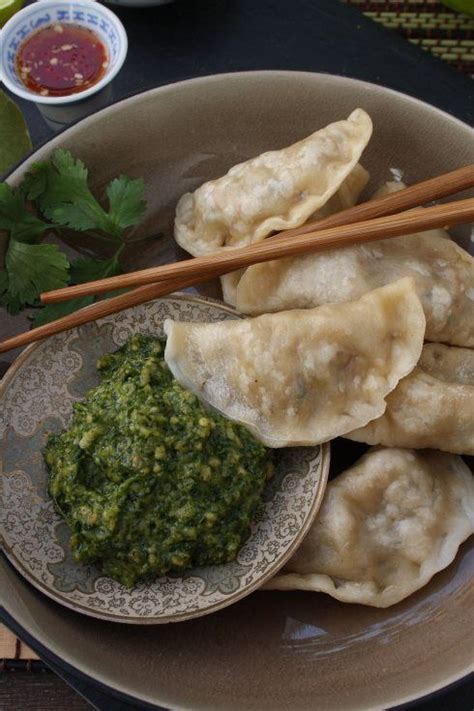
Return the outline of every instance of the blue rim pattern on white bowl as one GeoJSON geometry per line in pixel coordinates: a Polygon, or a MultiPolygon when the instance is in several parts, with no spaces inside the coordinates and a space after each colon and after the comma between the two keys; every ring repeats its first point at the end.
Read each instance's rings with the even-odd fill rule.
{"type": "Polygon", "coordinates": [[[126,57],[128,45],[126,32],[119,18],[110,10],[94,0],[73,0],[69,2],[53,0],[41,0],[22,9],[8,21],[0,32],[0,79],[11,92],[25,99],[44,104],[64,104],[79,101],[99,91],[111,81],[121,68],[126,57]],[[15,56],[18,49],[28,36],[42,28],[58,22],[76,24],[94,31],[102,41],[107,49],[109,64],[104,76],[95,84],[78,93],[65,96],[42,96],[27,89],[16,72],[15,65],[15,56]]]}

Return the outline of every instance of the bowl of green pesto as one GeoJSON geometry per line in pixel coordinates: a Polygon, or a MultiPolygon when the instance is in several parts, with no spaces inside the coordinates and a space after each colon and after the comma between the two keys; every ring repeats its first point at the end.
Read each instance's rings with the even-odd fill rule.
{"type": "Polygon", "coordinates": [[[209,409],[175,380],[165,361],[162,323],[167,318],[205,321],[238,317],[233,310],[209,300],[176,295],[106,318],[96,324],[63,334],[31,348],[18,367],[12,368],[3,387],[4,411],[9,422],[4,489],[10,523],[3,528],[6,555],[31,582],[68,607],[100,618],[126,622],[171,622],[198,616],[230,604],[259,587],[281,567],[296,548],[317,513],[326,482],[329,458],[327,446],[270,451],[242,426],[209,409]],[[17,398],[18,389],[29,392],[26,402],[17,398]]]}
{"type": "Polygon", "coordinates": [[[272,454],[245,429],[204,408],[195,395],[186,390],[175,380],[163,358],[165,340],[136,333],[118,351],[104,355],[97,361],[102,383],[88,392],[84,401],[75,403],[70,427],[61,433],[50,437],[43,453],[50,473],[49,490],[58,510],[71,530],[70,546],[77,562],[96,564],[103,573],[130,587],[147,580],[199,566],[218,565],[233,561],[250,532],[250,527],[265,486],[273,471],[272,454]]]}

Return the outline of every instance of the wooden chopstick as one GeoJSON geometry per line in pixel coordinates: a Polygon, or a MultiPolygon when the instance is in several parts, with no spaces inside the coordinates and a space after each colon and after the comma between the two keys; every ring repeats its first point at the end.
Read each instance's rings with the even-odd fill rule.
{"type": "MultiPolygon", "coordinates": [[[[6,340],[0,344],[0,353],[78,326],[183,288],[209,280],[211,276],[233,270],[244,262],[249,264],[276,258],[276,251],[280,256],[303,253],[302,246],[305,252],[313,252],[336,246],[341,247],[348,244],[357,244],[382,239],[381,223],[384,223],[383,238],[393,237],[415,231],[421,231],[439,226],[459,224],[474,219],[474,198],[466,200],[453,202],[420,210],[335,228],[272,242],[269,241],[238,250],[231,250],[218,257],[225,257],[225,262],[220,258],[216,265],[216,255],[212,255],[213,259],[206,257],[180,262],[180,277],[139,287],[128,293],[97,303],[63,318],[6,340]],[[197,272],[194,266],[198,261],[207,263],[208,267],[197,272]],[[236,251],[244,253],[244,259],[233,256],[236,251]]],[[[160,268],[170,270],[173,265],[160,268]]]]}
{"type": "MultiPolygon", "coordinates": [[[[474,163],[442,175],[426,180],[404,189],[355,206],[317,221],[271,236],[269,239],[283,238],[310,233],[314,231],[358,222],[397,213],[423,204],[430,201],[451,195],[474,186],[474,163]]],[[[62,293],[62,289],[51,292],[46,292],[40,296],[43,303],[54,303],[55,297],[50,298],[52,294],[62,293]]],[[[63,300],[70,297],[68,296],[57,300],[63,300]]]]}
{"type": "Polygon", "coordinates": [[[306,223],[302,226],[273,235],[273,239],[281,236],[290,237],[296,235],[305,234],[320,229],[358,222],[401,212],[468,189],[474,187],[474,163],[441,175],[420,182],[392,193],[362,203],[312,223],[306,223]]]}
{"type": "Polygon", "coordinates": [[[102,294],[114,290],[151,284],[161,281],[185,278],[211,278],[264,261],[322,251],[331,248],[337,248],[356,245],[436,228],[468,222],[474,218],[474,198],[434,206],[419,210],[406,212],[288,237],[281,235],[278,240],[268,240],[243,247],[218,252],[161,266],[145,269],[87,283],[81,284],[42,294],[41,299],[43,303],[52,303],[82,296],[102,294]]]}
{"type": "MultiPolygon", "coordinates": [[[[16,348],[25,346],[45,338],[97,320],[137,305],[141,304],[190,285],[190,279],[186,281],[170,281],[156,285],[156,284],[140,287],[128,293],[92,304],[64,317],[12,337],[0,343],[0,353],[6,352],[16,348]]],[[[195,279],[192,283],[201,283],[207,279],[195,279]]]]}
{"type": "MultiPolygon", "coordinates": [[[[412,208],[430,201],[451,195],[474,186],[474,165],[469,165],[464,167],[422,182],[386,196],[362,204],[307,225],[275,235],[270,240],[281,239],[314,230],[316,226],[321,229],[348,224],[355,221],[374,218],[412,208]]],[[[0,343],[0,353],[24,346],[55,334],[71,329],[176,291],[208,280],[208,276],[176,279],[139,287],[127,293],[97,303],[45,325],[17,335],[0,343]]]]}

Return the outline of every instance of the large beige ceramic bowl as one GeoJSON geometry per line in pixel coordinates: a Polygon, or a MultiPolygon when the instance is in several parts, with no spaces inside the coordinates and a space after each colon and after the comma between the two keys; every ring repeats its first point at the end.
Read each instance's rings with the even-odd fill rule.
{"type": "MultiPolygon", "coordinates": [[[[137,699],[171,708],[248,711],[321,709],[327,711],[386,708],[432,692],[464,676],[472,665],[472,549],[465,543],[453,564],[416,595],[387,610],[343,604],[321,594],[258,592],[231,607],[202,619],[156,627],[130,627],[92,620],[65,609],[30,587],[4,560],[0,561],[0,597],[8,613],[49,650],[87,675],[137,699]]],[[[56,146],[65,146],[86,161],[97,187],[120,172],[145,177],[150,210],[145,230],[163,231],[165,238],[132,256],[136,265],[177,255],[169,237],[174,207],[180,194],[219,174],[238,161],[271,148],[281,147],[360,106],[371,114],[376,130],[363,162],[371,171],[373,187],[390,177],[390,168],[401,169],[409,183],[474,161],[474,136],[467,126],[429,106],[380,87],[326,75],[274,72],[208,77],[155,90],[117,104],[69,129],[33,155],[11,178],[16,182],[31,162],[44,157],[56,146]]],[[[339,468],[350,463],[361,450],[353,443],[335,443],[332,463],[339,468]]],[[[2,323],[2,330],[21,330],[23,323],[18,319],[2,323]]]]}

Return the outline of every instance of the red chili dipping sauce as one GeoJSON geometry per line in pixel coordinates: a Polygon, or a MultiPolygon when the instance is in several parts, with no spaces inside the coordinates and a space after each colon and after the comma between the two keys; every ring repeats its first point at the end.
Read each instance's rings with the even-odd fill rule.
{"type": "Polygon", "coordinates": [[[96,33],[86,28],[72,24],[57,23],[34,32],[20,47],[16,57],[17,72],[28,89],[43,96],[64,96],[81,92],[98,82],[104,74],[108,65],[108,58],[106,48],[96,33]]]}

